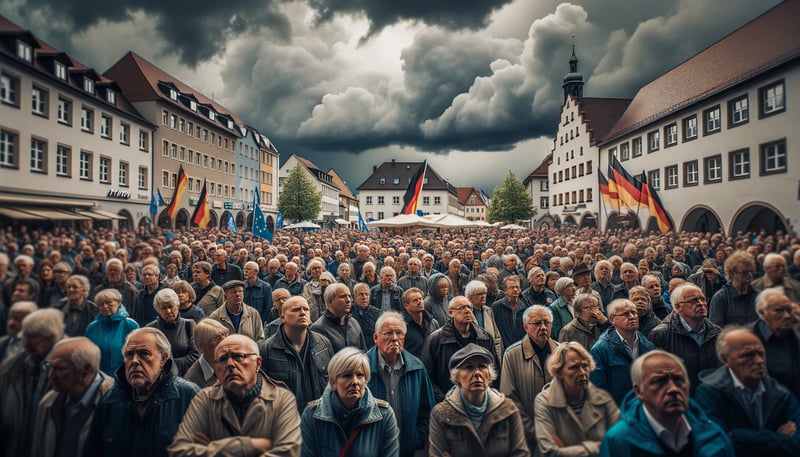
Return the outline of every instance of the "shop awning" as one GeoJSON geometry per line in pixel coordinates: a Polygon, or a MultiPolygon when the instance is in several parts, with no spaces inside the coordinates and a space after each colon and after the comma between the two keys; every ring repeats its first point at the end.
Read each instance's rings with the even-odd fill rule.
{"type": "Polygon", "coordinates": [[[19,209],[10,207],[0,207],[0,215],[8,217],[12,219],[21,220],[44,220],[47,218],[26,212],[19,209]]]}
{"type": "Polygon", "coordinates": [[[69,211],[50,207],[17,207],[13,209],[17,209],[25,213],[29,213],[42,219],[55,220],[86,220],[90,217],[69,211]]]}
{"type": "Polygon", "coordinates": [[[117,219],[124,219],[124,217],[103,210],[97,209],[92,209],[90,210],[82,210],[76,211],[77,213],[88,217],[97,220],[101,220],[105,221],[117,219]]]}
{"type": "Polygon", "coordinates": [[[94,208],[93,208],[89,210],[90,213],[94,213],[98,215],[103,216],[109,219],[113,219],[122,220],[126,218],[124,217],[119,215],[111,212],[100,209],[94,208]]]}

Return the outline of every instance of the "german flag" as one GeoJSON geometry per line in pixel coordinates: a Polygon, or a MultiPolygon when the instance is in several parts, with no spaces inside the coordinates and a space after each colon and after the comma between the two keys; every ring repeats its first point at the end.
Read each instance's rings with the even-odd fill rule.
{"type": "Polygon", "coordinates": [[[176,182],[176,187],[171,201],[167,209],[167,213],[170,218],[174,217],[176,213],[181,199],[187,187],[188,183],[188,178],[184,172],[182,166],[180,166],[176,182]]]}
{"type": "Polygon", "coordinates": [[[607,204],[613,209],[619,210],[619,198],[616,189],[616,183],[610,183],[607,179],[603,174],[601,170],[598,169],[599,190],[602,197],[603,201],[607,204]]]}
{"type": "Polygon", "coordinates": [[[612,157],[610,168],[610,178],[616,183],[617,191],[620,201],[631,208],[639,204],[641,196],[641,183],[626,171],[615,157],[612,157]]]}
{"type": "Polygon", "coordinates": [[[414,214],[416,213],[420,198],[427,166],[427,161],[425,160],[415,175],[411,179],[403,198],[404,204],[400,214],[414,214]]]}
{"type": "Polygon", "coordinates": [[[201,229],[206,229],[211,219],[210,212],[210,208],[207,199],[207,191],[206,182],[204,178],[202,190],[193,214],[191,221],[201,229]]]}
{"type": "Polygon", "coordinates": [[[657,194],[657,192],[650,187],[647,181],[645,172],[643,171],[641,180],[642,194],[641,204],[647,206],[650,216],[655,217],[662,234],[668,232],[673,229],[673,224],[669,215],[664,208],[657,194]]]}

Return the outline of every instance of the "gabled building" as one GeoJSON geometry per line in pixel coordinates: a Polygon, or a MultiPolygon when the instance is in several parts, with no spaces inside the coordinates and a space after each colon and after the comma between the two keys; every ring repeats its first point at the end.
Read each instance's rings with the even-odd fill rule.
{"type": "Polygon", "coordinates": [[[536,213],[530,222],[532,228],[539,229],[548,229],[556,225],[554,218],[549,213],[549,184],[548,169],[553,156],[551,152],[542,161],[539,166],[528,175],[523,182],[523,184],[531,197],[533,207],[536,211],[536,213]]]}
{"type": "Polygon", "coordinates": [[[333,178],[333,182],[339,192],[339,217],[340,219],[348,222],[352,226],[357,227],[358,221],[358,201],[349,188],[347,184],[338,174],[334,169],[329,169],[328,174],[333,178]]]}
{"type": "MultiPolygon", "coordinates": [[[[403,197],[412,177],[416,174],[423,163],[419,162],[400,162],[394,160],[373,167],[373,172],[358,188],[359,207],[365,220],[378,220],[394,216],[401,212],[403,205],[403,197]]],[[[456,188],[428,165],[421,193],[421,201],[417,209],[425,214],[450,214],[463,216],[463,206],[459,204],[456,188]]]]}
{"type": "Polygon", "coordinates": [[[468,220],[473,221],[486,221],[487,212],[490,202],[489,197],[482,190],[471,187],[457,187],[458,201],[460,205],[464,207],[464,212],[463,217],[468,220]]]}
{"type": "MultiPolygon", "coordinates": [[[[236,176],[238,190],[237,194],[238,200],[230,203],[228,208],[236,219],[237,226],[249,229],[252,225],[254,215],[253,210],[255,192],[259,192],[261,208],[264,213],[268,228],[273,232],[277,212],[273,189],[273,183],[277,181],[277,166],[278,153],[270,141],[253,127],[242,123],[237,126],[241,135],[237,140],[236,148],[237,152],[236,160],[237,170],[236,176]]],[[[226,220],[223,215],[223,225],[226,220]]]]}
{"type": "Polygon", "coordinates": [[[75,223],[83,225],[97,224],[128,229],[149,222],[149,206],[152,189],[151,175],[153,123],[144,118],[126,97],[117,80],[100,74],[0,15],[0,219],[32,225],[75,223]]]}
{"type": "Polygon", "coordinates": [[[288,175],[291,170],[299,163],[308,176],[314,183],[315,187],[321,192],[322,198],[321,210],[318,216],[315,220],[320,222],[332,220],[339,217],[339,189],[335,186],[332,176],[318,168],[315,164],[310,161],[293,153],[284,163],[280,168],[279,176],[281,189],[283,181],[288,175]]]}

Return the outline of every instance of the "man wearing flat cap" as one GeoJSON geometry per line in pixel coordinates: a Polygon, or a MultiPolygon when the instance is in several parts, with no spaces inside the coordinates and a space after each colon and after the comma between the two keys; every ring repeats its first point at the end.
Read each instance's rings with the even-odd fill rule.
{"type": "Polygon", "coordinates": [[[603,303],[601,295],[597,291],[592,288],[592,273],[590,268],[584,263],[580,263],[572,270],[572,278],[575,283],[576,291],[576,295],[585,294],[593,295],[597,300],[601,310],[604,310],[607,303],[603,303]]]}
{"type": "Polygon", "coordinates": [[[223,284],[225,302],[213,312],[209,317],[218,321],[228,328],[231,334],[240,334],[248,336],[257,342],[265,339],[263,327],[262,319],[258,311],[252,307],[244,303],[244,289],[245,285],[244,281],[238,280],[231,280],[223,284]]]}

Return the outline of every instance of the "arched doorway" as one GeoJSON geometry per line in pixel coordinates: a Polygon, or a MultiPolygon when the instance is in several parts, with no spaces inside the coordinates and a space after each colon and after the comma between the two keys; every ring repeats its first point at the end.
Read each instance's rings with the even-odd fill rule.
{"type": "Polygon", "coordinates": [[[765,203],[751,203],[738,211],[734,217],[731,227],[730,233],[734,234],[740,231],[745,232],[758,232],[762,230],[769,234],[776,233],[779,229],[785,233],[789,231],[789,227],[785,219],[777,209],[765,203]]]}
{"type": "Polygon", "coordinates": [[[612,230],[621,229],[625,230],[632,229],[640,229],[640,221],[636,214],[632,212],[625,214],[620,214],[616,212],[613,212],[608,215],[606,230],[612,230]]]}
{"type": "Polygon", "coordinates": [[[210,214],[210,220],[208,226],[209,227],[217,227],[218,216],[217,216],[216,212],[212,210],[209,214],[210,214]]]}
{"type": "Polygon", "coordinates": [[[219,228],[223,228],[227,227],[228,221],[228,220],[231,216],[231,213],[228,211],[224,211],[220,217],[219,222],[219,228]]]}
{"type": "Polygon", "coordinates": [[[267,227],[269,228],[272,233],[276,232],[275,231],[275,221],[272,216],[273,215],[267,215],[266,220],[267,227]]]}
{"type": "Polygon", "coordinates": [[[241,211],[237,213],[236,218],[236,224],[238,229],[240,230],[244,229],[245,225],[245,214],[241,211]]]}
{"type": "Polygon", "coordinates": [[[573,227],[577,227],[577,224],[574,217],[571,215],[565,216],[561,224],[564,227],[568,227],[572,228],[573,227]]]}
{"type": "Polygon", "coordinates": [[[246,220],[246,227],[248,228],[252,227],[253,223],[254,212],[251,212],[247,215],[246,220]]]}
{"type": "Polygon", "coordinates": [[[597,219],[594,214],[590,212],[585,212],[581,220],[580,228],[597,228],[597,219]]]}
{"type": "Polygon", "coordinates": [[[185,230],[189,226],[190,218],[191,217],[189,213],[186,209],[180,209],[177,214],[175,224],[175,229],[185,230]]]}
{"type": "Polygon", "coordinates": [[[151,221],[150,217],[146,216],[140,218],[139,223],[138,221],[137,227],[149,227],[151,223],[151,221]]]}
{"type": "Polygon", "coordinates": [[[684,218],[681,228],[682,231],[719,233],[722,226],[722,224],[719,218],[714,212],[713,210],[705,206],[698,206],[688,212],[684,218]]]}
{"type": "Polygon", "coordinates": [[[157,227],[164,229],[170,229],[172,226],[172,221],[165,208],[159,215],[157,221],[157,227]]]}
{"type": "Polygon", "coordinates": [[[129,211],[123,209],[118,212],[119,216],[123,218],[118,220],[118,228],[120,231],[124,230],[128,230],[132,229],[133,218],[129,211]]]}

